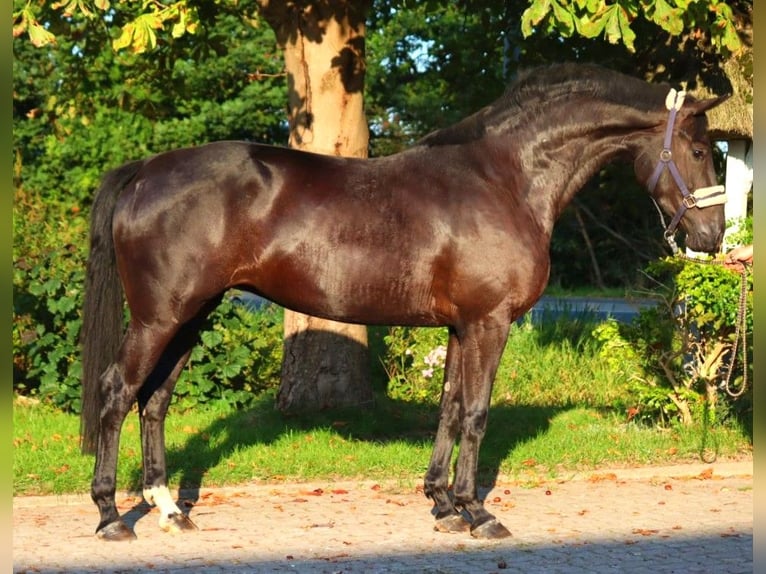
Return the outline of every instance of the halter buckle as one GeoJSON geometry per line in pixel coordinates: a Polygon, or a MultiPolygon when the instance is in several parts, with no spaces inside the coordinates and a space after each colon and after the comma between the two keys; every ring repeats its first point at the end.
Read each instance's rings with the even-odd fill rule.
{"type": "Polygon", "coordinates": [[[695,207],[697,207],[697,198],[693,195],[685,195],[682,200],[682,201],[684,205],[687,209],[695,207]]]}

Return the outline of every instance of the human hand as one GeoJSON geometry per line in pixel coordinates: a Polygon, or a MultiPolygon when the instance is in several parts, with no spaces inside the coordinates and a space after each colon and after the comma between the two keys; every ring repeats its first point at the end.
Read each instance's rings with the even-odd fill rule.
{"type": "Polygon", "coordinates": [[[752,243],[747,245],[741,245],[734,248],[725,255],[724,262],[724,266],[729,269],[738,271],[741,270],[744,265],[752,265],[753,261],[753,247],[752,243]]]}

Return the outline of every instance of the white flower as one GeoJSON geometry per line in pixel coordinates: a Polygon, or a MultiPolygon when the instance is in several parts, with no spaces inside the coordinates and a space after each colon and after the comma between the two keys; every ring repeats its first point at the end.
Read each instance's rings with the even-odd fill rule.
{"type": "Polygon", "coordinates": [[[431,367],[444,367],[445,363],[447,350],[445,346],[441,345],[433,349],[432,349],[424,359],[425,364],[431,367]]]}

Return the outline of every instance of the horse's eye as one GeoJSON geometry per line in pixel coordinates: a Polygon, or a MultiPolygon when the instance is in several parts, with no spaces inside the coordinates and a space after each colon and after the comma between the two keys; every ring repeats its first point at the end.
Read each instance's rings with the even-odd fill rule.
{"type": "Polygon", "coordinates": [[[705,158],[705,151],[701,149],[694,149],[693,152],[693,157],[697,160],[701,160],[705,158]]]}

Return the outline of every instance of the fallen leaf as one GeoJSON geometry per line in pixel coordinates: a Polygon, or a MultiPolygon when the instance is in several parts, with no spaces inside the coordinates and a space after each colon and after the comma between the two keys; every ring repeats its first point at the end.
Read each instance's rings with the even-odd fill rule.
{"type": "Polygon", "coordinates": [[[300,495],[309,496],[321,496],[324,492],[321,488],[317,488],[311,491],[301,491],[300,495]]]}
{"type": "Polygon", "coordinates": [[[603,473],[601,474],[595,474],[591,475],[588,479],[589,482],[593,483],[607,481],[617,481],[617,475],[613,473],[603,473]]]}
{"type": "Polygon", "coordinates": [[[697,477],[703,480],[708,480],[712,478],[713,476],[713,470],[712,468],[708,468],[700,473],[697,477]]]}

